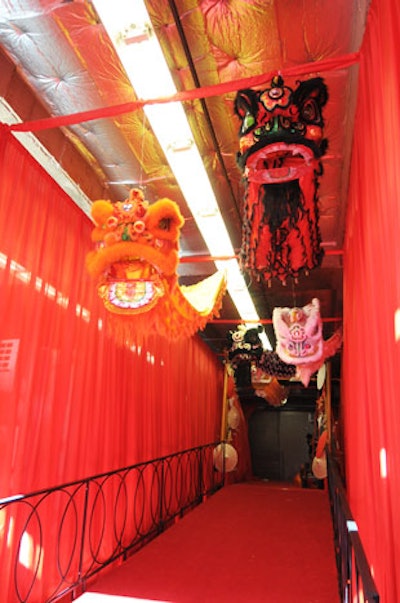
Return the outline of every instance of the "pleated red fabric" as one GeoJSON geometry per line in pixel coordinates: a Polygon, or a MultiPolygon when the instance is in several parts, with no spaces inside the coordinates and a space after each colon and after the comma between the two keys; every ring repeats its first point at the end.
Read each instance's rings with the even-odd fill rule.
{"type": "Polygon", "coordinates": [[[361,55],[358,97],[349,196],[344,261],[344,303],[343,398],[347,481],[349,499],[383,603],[394,603],[400,600],[400,574],[399,551],[400,517],[398,509],[400,494],[400,447],[399,443],[400,407],[399,401],[400,381],[400,258],[399,247],[400,203],[400,150],[397,136],[400,126],[400,8],[397,0],[372,0],[361,55]]]}

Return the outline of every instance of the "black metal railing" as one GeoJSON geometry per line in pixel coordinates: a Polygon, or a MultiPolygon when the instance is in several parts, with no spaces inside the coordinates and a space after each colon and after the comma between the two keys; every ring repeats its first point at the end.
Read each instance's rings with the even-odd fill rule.
{"type": "Polygon", "coordinates": [[[109,564],[122,560],[156,536],[191,508],[201,503],[203,499],[223,486],[224,480],[223,472],[215,471],[213,453],[218,442],[197,447],[163,457],[41,491],[0,500],[0,551],[3,559],[0,580],[5,602],[22,603],[53,602],[67,596],[71,600],[83,591],[88,580],[109,564]]]}
{"type": "Polygon", "coordinates": [[[334,531],[335,549],[341,599],[342,603],[379,603],[379,596],[358,531],[358,527],[351,513],[342,479],[335,459],[327,451],[328,479],[328,485],[334,531]]]}

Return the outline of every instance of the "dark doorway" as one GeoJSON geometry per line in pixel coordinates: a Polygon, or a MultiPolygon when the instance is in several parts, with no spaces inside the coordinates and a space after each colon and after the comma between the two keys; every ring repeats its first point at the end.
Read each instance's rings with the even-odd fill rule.
{"type": "Polygon", "coordinates": [[[276,408],[257,409],[249,419],[249,437],[253,474],[258,477],[275,481],[282,481],[291,482],[299,472],[302,466],[310,461],[307,434],[313,433],[314,425],[314,408],[307,410],[298,410],[284,407],[276,408]]]}

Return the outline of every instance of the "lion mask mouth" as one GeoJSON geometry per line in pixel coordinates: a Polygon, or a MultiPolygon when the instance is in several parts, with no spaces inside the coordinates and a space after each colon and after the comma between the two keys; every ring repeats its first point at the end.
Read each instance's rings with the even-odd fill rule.
{"type": "Polygon", "coordinates": [[[285,182],[299,179],[311,170],[316,170],[316,162],[314,154],[309,147],[302,145],[293,145],[282,142],[269,145],[255,152],[248,157],[244,174],[248,181],[261,184],[265,184],[285,182]]]}
{"type": "Polygon", "coordinates": [[[137,258],[133,258],[113,263],[109,268],[103,279],[99,282],[98,292],[108,310],[115,313],[127,313],[131,312],[135,313],[143,309],[149,309],[156,305],[159,299],[165,295],[166,287],[159,273],[152,264],[142,259],[137,258]]]}
{"type": "Polygon", "coordinates": [[[185,287],[178,284],[179,245],[178,240],[184,220],[176,203],[168,199],[160,199],[151,205],[144,198],[142,191],[132,188],[128,199],[114,204],[105,200],[94,201],[91,214],[96,224],[91,237],[96,247],[86,256],[87,270],[97,281],[98,294],[112,317],[111,324],[120,341],[133,343],[137,338],[152,332],[175,339],[191,335],[197,330],[203,328],[210,317],[218,313],[226,287],[226,274],[220,271],[195,284],[185,287]]]}
{"type": "Polygon", "coordinates": [[[129,313],[130,310],[135,313],[141,310],[149,310],[157,304],[160,298],[164,296],[166,292],[165,287],[161,278],[157,273],[154,273],[147,278],[117,278],[108,277],[107,281],[99,284],[98,290],[99,294],[108,310],[115,313],[129,313]]]}

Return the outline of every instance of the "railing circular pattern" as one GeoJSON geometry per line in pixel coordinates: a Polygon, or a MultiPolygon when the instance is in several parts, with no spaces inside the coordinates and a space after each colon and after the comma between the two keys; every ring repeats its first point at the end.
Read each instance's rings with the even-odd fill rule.
{"type": "Polygon", "coordinates": [[[3,535],[13,534],[10,550],[14,591],[13,600],[19,603],[54,602],[76,588],[111,562],[137,548],[155,536],[186,510],[223,485],[223,476],[214,472],[212,451],[217,443],[212,443],[125,468],[13,499],[0,500],[0,511],[4,520],[3,535]],[[23,540],[28,532],[36,548],[28,572],[23,571],[21,560],[25,553],[23,540]],[[51,516],[52,522],[43,522],[51,516]]]}

